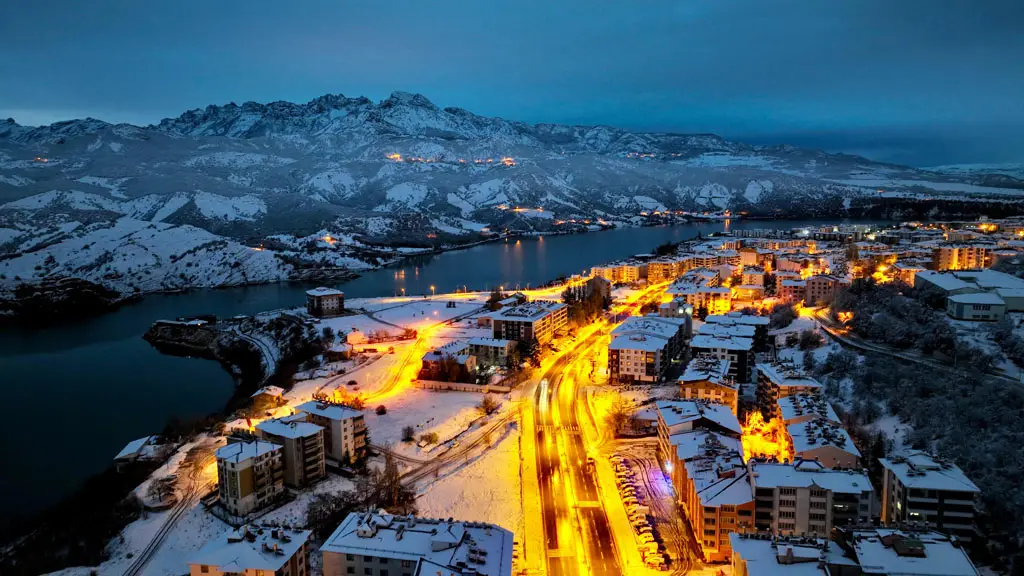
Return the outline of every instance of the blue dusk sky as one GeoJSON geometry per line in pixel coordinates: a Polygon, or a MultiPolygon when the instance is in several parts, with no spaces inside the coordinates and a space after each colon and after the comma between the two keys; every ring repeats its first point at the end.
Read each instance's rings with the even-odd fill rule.
{"type": "Polygon", "coordinates": [[[948,163],[1024,161],[1024,1],[1015,0],[693,0],[610,2],[554,1],[486,2],[462,0],[428,2],[176,0],[52,0],[45,2],[8,2],[0,19],[0,115],[30,126],[86,116],[147,125],[192,108],[229,102],[289,100],[303,103],[327,92],[380,100],[397,90],[422,93],[439,106],[458,106],[480,114],[532,122],[606,124],[637,130],[717,133],[727,138],[762,144],[786,143],[861,154],[874,159],[919,165],[948,163]]]}

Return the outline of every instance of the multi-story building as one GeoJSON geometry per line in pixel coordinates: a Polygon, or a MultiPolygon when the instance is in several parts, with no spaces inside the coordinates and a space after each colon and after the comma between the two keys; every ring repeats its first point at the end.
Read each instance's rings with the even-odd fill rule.
{"type": "Polygon", "coordinates": [[[357,462],[365,456],[367,449],[367,428],[362,412],[342,405],[318,401],[310,401],[296,406],[298,411],[306,414],[306,420],[324,429],[324,445],[327,457],[341,464],[357,462]]]}
{"type": "Polygon", "coordinates": [[[493,338],[498,339],[521,341],[529,341],[535,338],[541,345],[549,342],[554,336],[556,332],[564,329],[567,322],[568,307],[563,303],[542,301],[534,301],[491,313],[493,332],[493,338]]]}
{"type": "Polygon", "coordinates": [[[219,499],[223,507],[231,514],[242,517],[269,504],[281,496],[283,492],[283,479],[282,446],[269,442],[257,440],[249,442],[241,442],[231,443],[218,449],[215,453],[218,477],[219,499]]]}
{"type": "Polygon", "coordinates": [[[908,528],[901,529],[887,528],[854,528],[839,528],[834,532],[835,546],[858,565],[859,573],[854,576],[979,576],[979,571],[969,558],[966,548],[960,540],[938,532],[908,528]]]}
{"type": "Polygon", "coordinates": [[[508,357],[515,348],[516,344],[513,340],[479,337],[468,339],[469,353],[475,357],[479,366],[506,366],[508,362],[508,357]]]}
{"type": "Polygon", "coordinates": [[[779,398],[776,403],[776,408],[773,418],[779,418],[786,425],[796,424],[815,419],[824,419],[828,421],[839,423],[839,418],[829,402],[823,396],[816,394],[800,393],[779,398]]]}
{"type": "Polygon", "coordinates": [[[770,531],[773,535],[808,535],[827,538],[834,527],[870,521],[874,506],[873,486],[865,472],[857,470],[833,470],[816,461],[797,458],[792,464],[748,462],[756,501],[754,527],[758,530],[770,531]]]}
{"type": "Polygon", "coordinates": [[[724,314],[729,312],[732,308],[732,289],[725,287],[698,287],[685,290],[677,294],[696,310],[705,310],[709,314],[724,314]]]}
{"type": "Polygon", "coordinates": [[[224,533],[204,545],[197,554],[189,560],[190,576],[226,576],[230,575],[245,576],[306,576],[310,575],[309,552],[309,539],[311,531],[288,527],[248,524],[224,533]]]}
{"type": "Polygon", "coordinates": [[[849,434],[841,424],[819,417],[791,424],[786,426],[787,438],[792,453],[795,457],[807,460],[816,459],[828,468],[842,468],[846,469],[861,468],[861,454],[854,444],[849,434]]]}
{"type": "Polygon", "coordinates": [[[781,398],[797,394],[818,394],[823,386],[818,381],[805,375],[803,370],[794,364],[781,362],[758,362],[755,367],[757,374],[757,387],[756,394],[758,403],[764,413],[769,415],[775,412],[777,401],[781,398]]]}
{"type": "Polygon", "coordinates": [[[680,397],[686,400],[703,400],[728,406],[734,414],[738,413],[739,388],[735,381],[728,375],[729,367],[729,360],[703,356],[699,356],[692,359],[678,380],[680,384],[680,397]]]}
{"type": "Polygon", "coordinates": [[[815,275],[806,279],[805,284],[805,290],[804,303],[809,306],[815,306],[821,303],[830,304],[841,288],[847,285],[845,279],[834,276],[824,275],[815,275]]]}
{"type": "Polygon", "coordinates": [[[611,332],[612,340],[609,346],[608,365],[610,378],[614,381],[623,382],[643,381],[648,382],[660,381],[672,363],[677,362],[682,352],[689,323],[689,319],[653,316],[635,317],[628,318],[611,332]]]}
{"type": "Polygon", "coordinates": [[[752,338],[725,336],[720,336],[705,334],[697,334],[690,341],[691,356],[706,355],[729,361],[729,376],[739,383],[746,383],[751,381],[751,369],[754,364],[754,342],[752,338]]]}
{"type": "Polygon", "coordinates": [[[682,264],[679,259],[673,258],[662,258],[651,261],[647,263],[647,273],[648,283],[655,284],[673,280],[682,273],[682,264]]]}
{"type": "Polygon", "coordinates": [[[710,315],[706,317],[705,324],[733,324],[750,326],[754,327],[754,334],[753,336],[755,352],[762,352],[768,349],[768,331],[770,318],[766,316],[756,316],[743,313],[739,311],[735,311],[724,315],[710,315]]]}
{"type": "Polygon", "coordinates": [[[658,421],[657,425],[660,455],[663,462],[672,462],[672,455],[676,452],[672,447],[671,436],[695,430],[706,430],[737,438],[742,434],[742,428],[735,414],[726,406],[698,400],[690,401],[678,401],[664,400],[656,403],[658,421]]]}
{"type": "Polygon", "coordinates": [[[344,292],[335,289],[324,287],[319,287],[314,289],[306,291],[306,304],[307,312],[311,315],[321,317],[335,316],[344,312],[344,292]]]}
{"type": "Polygon", "coordinates": [[[326,475],[326,460],[324,448],[324,429],[317,425],[305,421],[305,414],[301,413],[289,417],[266,420],[256,425],[256,431],[262,438],[282,446],[282,460],[284,468],[284,484],[293,487],[304,487],[326,475]]]}
{"type": "Polygon", "coordinates": [[[987,268],[992,265],[992,256],[997,246],[990,244],[946,244],[934,248],[932,254],[932,263],[936,271],[955,270],[977,270],[987,268]]]}
{"type": "Polygon", "coordinates": [[[977,535],[974,521],[980,490],[958,467],[947,461],[923,452],[915,452],[905,457],[895,457],[879,460],[885,470],[883,477],[882,520],[886,525],[895,525],[905,522],[919,522],[933,529],[969,540],[977,535]]]}
{"type": "Polygon", "coordinates": [[[806,296],[806,281],[786,278],[785,279],[777,280],[776,297],[785,302],[798,302],[803,301],[806,296]]]}
{"type": "Polygon", "coordinates": [[[451,575],[510,576],[512,571],[513,535],[509,530],[487,523],[395,516],[377,513],[350,513],[322,545],[324,576],[432,576],[436,574],[451,575]]]}
{"type": "Polygon", "coordinates": [[[671,436],[669,447],[674,463],[669,470],[680,502],[686,511],[686,516],[699,543],[705,560],[709,562],[727,561],[731,554],[730,533],[753,530],[754,502],[750,475],[743,462],[742,447],[738,439],[705,430],[695,429],[671,436]]]}
{"type": "Polygon", "coordinates": [[[755,285],[764,288],[766,274],[764,269],[758,266],[744,266],[742,273],[742,279],[741,284],[746,285],[755,285]]]}

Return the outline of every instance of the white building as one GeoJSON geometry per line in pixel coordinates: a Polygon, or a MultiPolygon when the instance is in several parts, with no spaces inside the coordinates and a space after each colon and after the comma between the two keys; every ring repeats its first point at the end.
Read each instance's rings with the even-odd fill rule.
{"type": "Polygon", "coordinates": [[[321,546],[324,576],[346,576],[353,574],[364,576],[432,576],[436,574],[451,575],[510,576],[512,569],[513,534],[504,528],[484,523],[394,516],[382,513],[351,513],[321,546]]]}
{"type": "Polygon", "coordinates": [[[814,418],[785,426],[787,434],[795,458],[802,458],[806,460],[819,460],[826,468],[842,468],[846,469],[861,468],[861,454],[854,444],[849,434],[842,425],[824,418],[814,418]]]}
{"type": "Polygon", "coordinates": [[[324,429],[324,445],[326,456],[341,464],[354,462],[360,460],[365,454],[367,447],[367,428],[362,412],[342,405],[316,401],[308,401],[296,407],[298,411],[305,413],[307,421],[324,429]]]}
{"type": "Polygon", "coordinates": [[[981,321],[997,321],[1005,317],[1007,310],[1007,303],[996,293],[965,293],[952,295],[947,298],[947,314],[952,318],[960,320],[981,321]]]}
{"type": "Polygon", "coordinates": [[[751,370],[754,364],[754,342],[752,338],[736,337],[722,337],[706,334],[696,334],[690,342],[691,356],[704,355],[729,360],[729,376],[739,383],[748,383],[751,378],[751,370]]]}
{"type": "Polygon", "coordinates": [[[701,401],[678,401],[664,400],[656,403],[658,426],[659,445],[663,461],[670,461],[674,451],[671,447],[670,436],[699,429],[717,432],[739,438],[742,433],[742,428],[736,416],[728,406],[701,401]]]}
{"type": "Polygon", "coordinates": [[[219,500],[223,507],[231,514],[242,517],[269,504],[281,496],[283,492],[283,450],[281,446],[270,442],[258,441],[232,443],[218,449],[215,454],[218,476],[219,500]]]}
{"type": "Polygon", "coordinates": [[[699,356],[692,359],[679,379],[681,398],[687,400],[703,400],[728,406],[734,414],[738,413],[739,386],[729,374],[729,360],[703,356],[699,356]]]}
{"type": "Polygon", "coordinates": [[[905,457],[895,457],[879,460],[884,468],[882,504],[882,521],[890,526],[903,522],[921,522],[933,529],[956,535],[967,541],[976,535],[974,520],[976,509],[976,500],[980,492],[977,486],[954,464],[923,452],[915,452],[905,457]]]}
{"type": "Polygon", "coordinates": [[[306,576],[310,574],[308,541],[312,531],[252,524],[223,533],[209,542],[189,560],[190,576],[210,576],[233,575],[256,576],[306,576]]]}
{"type": "Polygon", "coordinates": [[[833,527],[870,521],[874,508],[874,492],[869,478],[864,471],[828,469],[819,462],[798,459],[792,464],[748,462],[755,494],[755,529],[771,531],[774,535],[814,535],[827,538],[833,527]]]}
{"type": "Polygon", "coordinates": [[[320,287],[306,291],[307,300],[306,302],[307,312],[311,315],[320,317],[335,316],[344,311],[344,292],[335,289],[324,287],[320,287]]]}

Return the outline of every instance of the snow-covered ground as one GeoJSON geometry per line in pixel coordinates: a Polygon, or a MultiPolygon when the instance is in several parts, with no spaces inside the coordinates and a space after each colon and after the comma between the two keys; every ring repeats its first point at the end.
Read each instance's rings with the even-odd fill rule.
{"type": "Polygon", "coordinates": [[[373,444],[380,445],[390,443],[395,450],[410,456],[425,458],[436,446],[427,446],[421,449],[414,444],[401,443],[402,429],[407,426],[413,426],[417,439],[425,432],[436,432],[442,444],[468,428],[481,415],[477,408],[484,395],[472,392],[438,391],[418,389],[414,388],[386,401],[387,415],[378,415],[369,409],[365,416],[373,444]]]}

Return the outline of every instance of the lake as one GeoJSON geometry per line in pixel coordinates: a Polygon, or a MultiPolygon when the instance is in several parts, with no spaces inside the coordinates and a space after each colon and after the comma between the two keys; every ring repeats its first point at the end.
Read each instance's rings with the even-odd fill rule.
{"type": "MultiPolygon", "coordinates": [[[[33,330],[0,328],[0,380],[7,397],[5,473],[0,476],[0,519],[30,514],[58,501],[90,476],[104,469],[129,440],[161,431],[170,417],[189,419],[221,410],[233,392],[233,380],[216,362],[161,355],[140,338],[154,320],[200,314],[214,314],[222,317],[304,305],[306,285],[284,283],[268,285],[150,296],[110,314],[69,325],[33,330]]],[[[373,271],[337,286],[350,298],[379,296],[427,294],[433,285],[438,293],[460,289],[489,290],[502,284],[507,289],[545,283],[559,276],[582,272],[597,264],[650,251],[662,242],[683,240],[725,229],[724,222],[655,227],[625,228],[586,234],[513,239],[435,255],[416,257],[401,264],[373,271]]],[[[781,221],[731,221],[731,228],[787,228],[827,222],[781,221]]]]}

